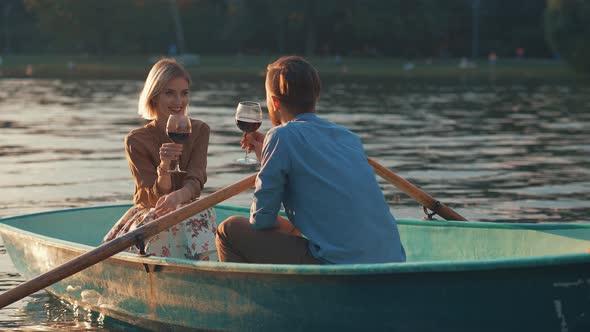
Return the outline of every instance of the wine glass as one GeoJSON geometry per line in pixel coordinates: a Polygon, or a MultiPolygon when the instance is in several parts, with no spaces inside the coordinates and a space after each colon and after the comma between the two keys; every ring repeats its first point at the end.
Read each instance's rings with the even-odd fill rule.
{"type": "MultiPolygon", "coordinates": [[[[237,125],[239,129],[246,133],[253,132],[257,130],[261,125],[262,121],[262,112],[260,104],[256,102],[248,101],[244,101],[239,103],[236,110],[235,119],[237,125]]],[[[255,158],[248,158],[248,150],[246,150],[245,157],[237,160],[237,162],[244,164],[257,164],[258,160],[255,158]]]]}
{"type": "MultiPolygon", "coordinates": [[[[182,144],[188,141],[190,137],[192,130],[190,118],[184,114],[171,114],[168,119],[167,123],[166,132],[169,138],[173,141],[178,144],[182,144]]],[[[180,156],[176,163],[176,168],[168,172],[173,172],[186,173],[186,171],[180,169],[180,156]]]]}

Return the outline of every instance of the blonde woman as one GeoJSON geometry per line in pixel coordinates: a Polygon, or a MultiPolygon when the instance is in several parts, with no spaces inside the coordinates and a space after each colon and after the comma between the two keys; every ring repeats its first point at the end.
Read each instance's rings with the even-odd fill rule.
{"type": "MultiPolygon", "coordinates": [[[[134,206],[125,213],[104,238],[104,243],[174,210],[180,206],[198,198],[206,181],[207,154],[210,131],[209,126],[201,120],[191,119],[192,134],[185,144],[175,144],[166,136],[166,124],[169,116],[173,114],[186,113],[189,99],[190,76],[183,66],[172,59],[162,59],[152,67],[146,80],[138,102],[138,112],[144,118],[151,121],[144,126],[130,132],[125,139],[126,157],[135,181],[134,206]],[[172,161],[180,161],[180,166],[186,173],[169,173],[172,161]]],[[[214,258],[216,223],[214,209],[208,209],[187,219],[149,239],[145,244],[145,252],[156,256],[208,260],[210,255],[214,258]]]]}

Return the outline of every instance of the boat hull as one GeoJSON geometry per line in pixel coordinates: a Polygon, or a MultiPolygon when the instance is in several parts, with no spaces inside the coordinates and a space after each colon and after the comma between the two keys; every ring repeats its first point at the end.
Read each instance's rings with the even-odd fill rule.
{"type": "MultiPolygon", "coordinates": [[[[145,328],[156,330],[186,330],[191,329],[257,331],[263,330],[298,331],[317,330],[465,331],[590,331],[590,261],[584,254],[550,259],[524,258],[516,262],[508,260],[491,260],[484,264],[468,260],[456,264],[441,262],[429,264],[420,262],[335,266],[254,265],[188,261],[158,258],[144,258],[125,253],[119,254],[48,287],[47,291],[69,302],[145,328]]],[[[27,231],[20,231],[11,225],[0,228],[7,251],[17,268],[27,279],[41,274],[93,248],[85,245],[75,245],[63,240],[55,240],[27,231]]]]}

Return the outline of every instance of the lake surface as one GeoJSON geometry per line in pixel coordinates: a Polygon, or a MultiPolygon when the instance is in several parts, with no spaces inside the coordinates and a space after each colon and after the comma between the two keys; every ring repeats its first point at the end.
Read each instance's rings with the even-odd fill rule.
{"type": "MultiPolygon", "coordinates": [[[[349,128],[361,137],[368,155],[446,204],[470,220],[510,222],[590,222],[590,86],[571,83],[473,82],[459,79],[455,82],[437,83],[407,80],[392,82],[326,80],[318,111],[319,115],[349,128]]],[[[124,154],[123,138],[128,132],[144,123],[136,113],[137,97],[142,85],[141,81],[73,81],[26,79],[0,79],[0,217],[65,208],[127,203],[132,201],[133,185],[124,154]]],[[[205,195],[257,171],[257,167],[236,164],[234,160],[244,155],[239,145],[241,135],[234,122],[235,105],[241,100],[264,101],[263,78],[252,80],[203,82],[197,80],[192,89],[190,115],[208,123],[212,128],[205,195]]],[[[64,304],[40,291],[0,311],[0,329],[51,331],[57,329],[115,331],[129,328],[123,324],[64,304]]],[[[383,190],[396,218],[422,218],[422,209],[415,201],[380,179],[383,190]]],[[[16,271],[4,249],[0,245],[0,293],[25,281],[16,271]]],[[[250,205],[251,190],[228,200],[227,204],[250,205]]],[[[267,131],[271,124],[266,117],[261,131],[267,131]]]]}

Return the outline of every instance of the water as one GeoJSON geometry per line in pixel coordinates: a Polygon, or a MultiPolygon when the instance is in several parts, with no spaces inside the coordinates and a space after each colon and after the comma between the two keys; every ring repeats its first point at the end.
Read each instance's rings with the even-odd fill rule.
{"type": "MultiPolygon", "coordinates": [[[[590,222],[590,87],[571,83],[498,83],[462,81],[438,84],[406,80],[395,82],[326,82],[318,110],[321,116],[350,128],[362,138],[367,154],[471,220],[511,222],[590,222]]],[[[0,79],[0,217],[57,209],[131,202],[133,185],[124,155],[123,138],[126,133],[142,124],[135,111],[141,81],[100,81],[22,80],[0,79]]],[[[255,166],[238,165],[234,160],[244,155],[238,144],[241,134],[234,124],[234,108],[239,100],[263,101],[264,95],[262,80],[196,82],[191,93],[191,116],[208,122],[212,128],[206,194],[243,178],[256,170],[255,166]]],[[[117,321],[65,305],[42,291],[0,310],[0,329],[51,331],[59,329],[115,331],[130,328],[117,321]]],[[[421,218],[424,214],[416,202],[386,182],[380,182],[392,210],[397,218],[421,218]]],[[[0,245],[0,292],[24,282],[0,245]]],[[[229,200],[228,204],[249,205],[251,195],[250,190],[229,200]]],[[[270,125],[266,117],[260,131],[267,131],[270,125]]]]}

